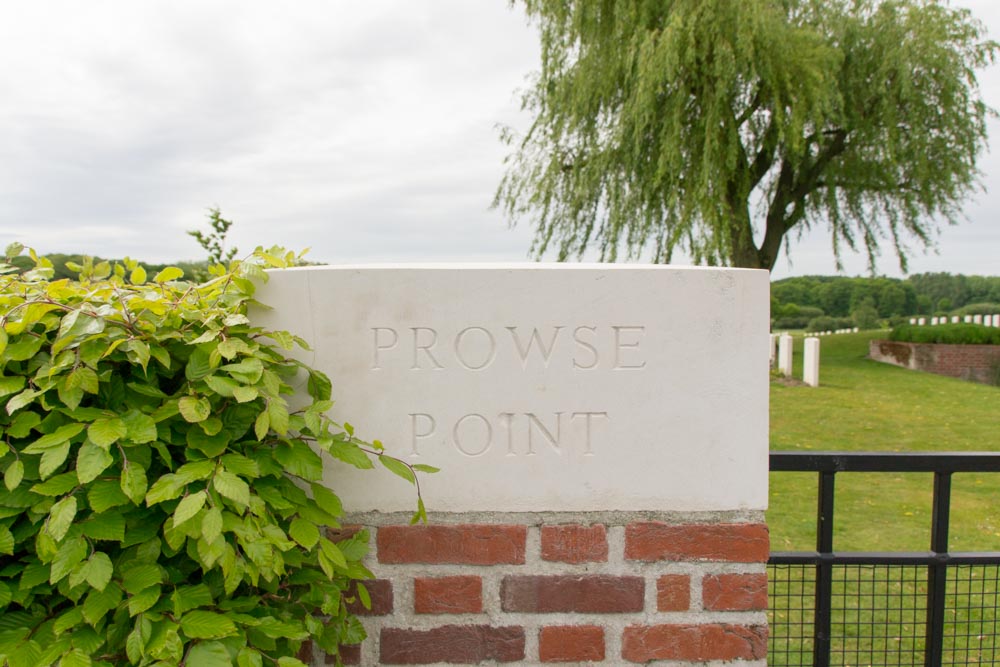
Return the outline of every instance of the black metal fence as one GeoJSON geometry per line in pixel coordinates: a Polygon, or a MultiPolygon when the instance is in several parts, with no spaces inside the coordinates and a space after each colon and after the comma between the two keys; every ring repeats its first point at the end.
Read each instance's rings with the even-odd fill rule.
{"type": "Polygon", "coordinates": [[[770,455],[770,471],[818,473],[816,550],[807,552],[772,552],[769,561],[769,665],[845,666],[920,665],[1000,665],[1000,639],[997,632],[1000,601],[1000,552],[949,552],[948,539],[952,474],[1000,472],[1000,453],[905,453],[776,452],[770,455]],[[929,552],[839,552],[834,550],[834,493],[837,474],[845,472],[933,472],[933,505],[929,552]]]}

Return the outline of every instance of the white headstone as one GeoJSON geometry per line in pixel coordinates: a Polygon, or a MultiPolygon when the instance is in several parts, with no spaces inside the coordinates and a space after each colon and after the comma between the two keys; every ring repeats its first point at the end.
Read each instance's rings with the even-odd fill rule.
{"type": "Polygon", "coordinates": [[[859,332],[859,328],[858,327],[854,327],[852,330],[853,333],[857,333],[859,332]]]}
{"type": "Polygon", "coordinates": [[[936,317],[932,317],[931,320],[931,325],[937,325],[938,323],[938,318],[936,317]]]}
{"type": "Polygon", "coordinates": [[[916,318],[910,318],[909,320],[909,324],[911,325],[915,325],[917,321],[916,318]]]}
{"type": "Polygon", "coordinates": [[[815,387],[819,385],[819,373],[820,343],[819,339],[814,337],[807,337],[804,342],[803,363],[803,381],[808,385],[815,387]]]}
{"type": "Polygon", "coordinates": [[[957,316],[952,316],[951,319],[951,323],[959,323],[959,317],[957,316]]]}
{"type": "Polygon", "coordinates": [[[1000,314],[994,314],[992,317],[992,326],[995,327],[1000,327],[1000,314]]]}
{"type": "MultiPolygon", "coordinates": [[[[292,330],[310,342],[314,351],[299,358],[330,375],[333,385],[333,419],[351,422],[362,440],[381,439],[387,451],[409,462],[439,466],[441,473],[420,476],[428,511],[606,511],[764,509],[767,503],[768,433],[768,275],[766,271],[623,265],[526,265],[514,266],[453,265],[309,268],[270,272],[270,282],[258,290],[257,299],[277,309],[251,314],[256,325],[292,330]]],[[[401,511],[414,509],[413,488],[383,470],[358,472],[333,462],[324,476],[349,511],[401,511]]]]}
{"type": "Polygon", "coordinates": [[[926,323],[926,319],[922,317],[920,318],[918,318],[918,325],[920,326],[924,326],[926,323]]]}
{"type": "Polygon", "coordinates": [[[963,319],[964,319],[964,323],[972,323],[973,319],[971,315],[965,315],[963,319]]]}
{"type": "Polygon", "coordinates": [[[777,359],[777,350],[778,340],[781,334],[774,333],[770,333],[770,353],[769,357],[770,367],[775,367],[777,359]]]}
{"type": "Polygon", "coordinates": [[[792,373],[793,357],[793,339],[791,335],[786,333],[781,336],[779,341],[778,364],[779,371],[786,377],[791,377],[792,373]]]}
{"type": "Polygon", "coordinates": [[[983,319],[981,314],[976,314],[974,315],[973,316],[973,323],[976,324],[982,324],[983,319]]]}

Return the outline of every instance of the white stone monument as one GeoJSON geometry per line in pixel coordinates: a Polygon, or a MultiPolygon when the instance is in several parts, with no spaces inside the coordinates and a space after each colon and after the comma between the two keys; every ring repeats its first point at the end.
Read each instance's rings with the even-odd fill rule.
{"type": "Polygon", "coordinates": [[[926,323],[926,319],[922,317],[920,318],[918,318],[918,325],[920,326],[924,326],[926,323]]]}
{"type": "Polygon", "coordinates": [[[770,333],[770,352],[769,357],[770,367],[773,368],[775,367],[777,359],[777,352],[778,340],[781,334],[774,333],[770,333]]]}
{"type": "Polygon", "coordinates": [[[793,337],[786,333],[781,336],[779,341],[778,362],[779,371],[786,377],[792,377],[793,355],[793,337]]]}
{"type": "Polygon", "coordinates": [[[973,315],[973,323],[976,324],[982,324],[983,320],[983,316],[980,314],[977,314],[973,315]]]}
{"type": "Polygon", "coordinates": [[[820,340],[815,337],[807,337],[804,342],[803,363],[803,380],[807,385],[815,387],[819,386],[820,340]]]}
{"type": "MultiPolygon", "coordinates": [[[[766,271],[623,265],[451,265],[305,268],[270,272],[270,282],[259,289],[256,298],[279,309],[253,313],[254,323],[288,329],[310,341],[314,350],[298,356],[329,375],[333,383],[333,419],[351,421],[361,439],[382,441],[388,451],[410,462],[438,466],[442,472],[420,478],[429,510],[465,512],[601,511],[764,509],[767,501],[768,432],[767,415],[768,275],[766,271]]],[[[336,463],[325,474],[349,511],[412,511],[413,489],[382,470],[348,474],[336,463]]],[[[782,336],[780,356],[791,366],[791,336],[782,336]]]]}
{"type": "Polygon", "coordinates": [[[965,315],[963,319],[964,319],[964,323],[972,323],[974,318],[970,315],[965,315]]]}

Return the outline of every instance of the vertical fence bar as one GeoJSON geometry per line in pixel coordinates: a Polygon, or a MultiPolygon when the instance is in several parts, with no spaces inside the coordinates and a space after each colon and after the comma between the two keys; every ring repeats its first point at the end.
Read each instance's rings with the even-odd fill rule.
{"type": "MultiPolygon", "coordinates": [[[[816,565],[816,577],[814,619],[814,667],[830,667],[831,636],[832,574],[832,564],[828,561],[822,561],[816,565]]],[[[817,535],[817,551],[820,555],[831,554],[833,550],[835,472],[819,472],[817,535]]]]}
{"type": "MultiPolygon", "coordinates": [[[[947,566],[942,563],[934,563],[928,566],[928,588],[926,624],[925,667],[938,667],[942,664],[947,575],[947,566]]],[[[933,510],[931,534],[931,551],[936,555],[948,553],[948,538],[950,507],[951,472],[934,472],[933,510]]]]}

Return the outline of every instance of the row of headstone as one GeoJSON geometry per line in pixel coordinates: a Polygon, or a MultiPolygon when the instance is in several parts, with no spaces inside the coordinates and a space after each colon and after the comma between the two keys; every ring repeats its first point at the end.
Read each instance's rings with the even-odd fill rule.
{"type": "MultiPolygon", "coordinates": [[[[770,357],[772,369],[776,364],[780,373],[785,377],[791,377],[793,373],[793,338],[789,333],[777,334],[772,333],[770,337],[770,357]]],[[[815,387],[819,385],[819,373],[820,341],[818,337],[812,336],[805,338],[803,360],[803,380],[805,384],[815,387]]]]}
{"type": "MultiPolygon", "coordinates": [[[[984,326],[1000,327],[1000,314],[987,315],[975,314],[977,315],[951,316],[931,317],[929,322],[931,326],[942,324],[946,324],[950,323],[955,324],[959,322],[986,325],[984,326]]],[[[927,317],[909,318],[909,324],[919,326],[924,326],[928,324],[927,317]]]]}
{"type": "Polygon", "coordinates": [[[830,330],[817,332],[813,332],[813,336],[826,336],[838,334],[856,333],[860,332],[858,327],[854,327],[852,328],[845,328],[834,330],[830,330]]]}

